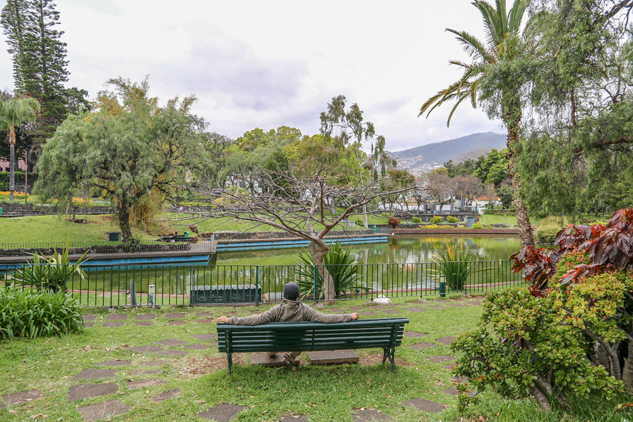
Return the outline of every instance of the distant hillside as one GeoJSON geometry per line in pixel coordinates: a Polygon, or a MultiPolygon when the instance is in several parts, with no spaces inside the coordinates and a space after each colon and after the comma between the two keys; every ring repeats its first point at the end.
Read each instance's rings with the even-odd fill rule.
{"type": "Polygon", "coordinates": [[[407,169],[414,174],[421,174],[429,170],[450,160],[454,162],[458,162],[472,155],[473,157],[485,154],[494,148],[499,149],[505,148],[507,139],[506,135],[497,134],[492,132],[474,134],[459,138],[425,145],[401,151],[395,152],[394,155],[398,158],[399,166],[407,169]]]}

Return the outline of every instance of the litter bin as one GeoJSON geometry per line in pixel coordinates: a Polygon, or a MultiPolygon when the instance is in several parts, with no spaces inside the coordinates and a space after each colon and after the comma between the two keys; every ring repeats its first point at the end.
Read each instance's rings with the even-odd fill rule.
{"type": "Polygon", "coordinates": [[[2,215],[2,209],[0,206],[0,215],[2,215]]]}
{"type": "Polygon", "coordinates": [[[121,232],[105,232],[105,239],[108,241],[121,241],[121,232]]]}
{"type": "Polygon", "coordinates": [[[184,238],[187,239],[189,238],[189,232],[185,231],[184,234],[184,238]]]}

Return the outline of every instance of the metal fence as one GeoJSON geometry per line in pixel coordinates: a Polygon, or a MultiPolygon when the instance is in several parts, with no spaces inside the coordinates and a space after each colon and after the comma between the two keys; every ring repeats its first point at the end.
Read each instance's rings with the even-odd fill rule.
{"type": "Polygon", "coordinates": [[[88,255],[111,254],[177,252],[209,252],[215,240],[214,235],[211,239],[205,240],[201,240],[195,243],[191,243],[188,241],[146,241],[124,242],[119,241],[83,242],[72,242],[68,243],[64,242],[20,243],[6,243],[0,244],[0,258],[4,257],[31,256],[35,254],[46,256],[51,256],[56,252],[62,254],[68,245],[70,255],[82,255],[86,252],[88,255]]]}
{"type": "Polygon", "coordinates": [[[44,290],[64,288],[83,305],[104,307],[136,305],[224,305],[274,303],[282,301],[283,284],[293,281],[300,286],[304,300],[321,301],[326,299],[327,290],[322,275],[324,269],[332,276],[334,288],[330,289],[336,300],[365,299],[369,300],[381,295],[388,297],[419,297],[439,294],[441,281],[445,283],[447,293],[477,294],[509,287],[525,285],[522,273],[512,273],[510,261],[477,261],[473,262],[454,263],[451,270],[439,263],[393,264],[365,264],[349,266],[326,265],[322,267],[294,265],[266,266],[129,266],[87,267],[80,271],[64,271],[64,266],[49,268],[30,265],[21,270],[3,274],[5,285],[44,290]]]}

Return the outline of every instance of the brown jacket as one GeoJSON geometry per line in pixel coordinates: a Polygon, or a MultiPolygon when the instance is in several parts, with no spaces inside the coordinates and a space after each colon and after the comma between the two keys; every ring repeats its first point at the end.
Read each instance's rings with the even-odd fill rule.
{"type": "Polygon", "coordinates": [[[261,314],[245,317],[230,317],[228,323],[232,325],[259,325],[271,322],[290,322],[311,321],[325,323],[331,323],[348,322],[352,320],[351,314],[339,314],[329,315],[323,314],[313,309],[309,306],[299,301],[292,301],[285,298],[282,303],[261,314]]]}

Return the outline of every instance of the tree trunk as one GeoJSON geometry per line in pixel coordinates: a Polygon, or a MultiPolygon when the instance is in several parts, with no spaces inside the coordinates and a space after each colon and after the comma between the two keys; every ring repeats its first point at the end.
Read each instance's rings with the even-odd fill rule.
{"type": "Polygon", "coordinates": [[[330,197],[330,203],[332,217],[336,215],[336,208],[335,197],[331,196],[333,197],[330,197]]]}
{"type": "Polygon", "coordinates": [[[514,196],[514,200],[517,218],[517,222],[519,229],[519,235],[522,247],[535,246],[532,229],[527,208],[527,207],[523,205],[519,195],[520,182],[518,176],[514,170],[514,153],[513,151],[514,145],[518,140],[518,124],[512,126],[508,125],[508,137],[507,141],[508,151],[507,157],[509,161],[509,166],[510,176],[512,179],[512,187],[514,196]]]}
{"type": "Polygon", "coordinates": [[[628,351],[628,355],[624,362],[624,366],[622,372],[622,380],[627,387],[633,392],[633,342],[630,340],[627,341],[628,351]]]}
{"type": "MultiPolygon", "coordinates": [[[[313,242],[309,242],[309,247],[312,257],[317,269],[323,280],[324,296],[327,303],[335,300],[335,290],[334,281],[324,264],[324,258],[330,248],[320,246],[313,242]]],[[[317,291],[315,292],[315,300],[316,298],[317,291]]]]}
{"type": "Polygon", "coordinates": [[[534,385],[530,387],[530,391],[532,395],[533,395],[545,410],[551,410],[551,407],[546,395],[535,385],[534,385]]]}
{"type": "Polygon", "coordinates": [[[9,196],[10,202],[14,200],[15,178],[15,156],[14,143],[10,143],[10,179],[9,184],[10,198],[9,196]]]}
{"type": "Polygon", "coordinates": [[[368,229],[369,225],[368,227],[367,209],[366,205],[367,204],[363,205],[363,212],[364,228],[367,229],[368,229]]]}
{"type": "Polygon", "coordinates": [[[133,240],[130,224],[130,210],[126,207],[119,207],[117,211],[122,237],[123,242],[128,242],[133,240]]]}

